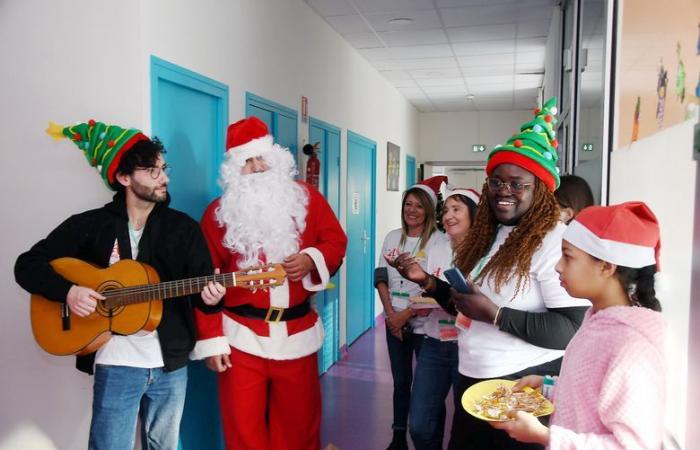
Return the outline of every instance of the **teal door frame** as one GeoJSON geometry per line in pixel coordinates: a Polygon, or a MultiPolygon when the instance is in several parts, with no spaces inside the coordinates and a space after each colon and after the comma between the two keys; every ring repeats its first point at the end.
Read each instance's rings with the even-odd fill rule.
{"type": "Polygon", "coordinates": [[[245,115],[248,117],[255,115],[255,108],[263,109],[271,112],[272,124],[268,123],[269,130],[275,141],[284,147],[288,147],[297,162],[298,162],[298,133],[296,125],[298,122],[298,115],[297,111],[281,104],[259,96],[250,92],[246,92],[245,97],[245,115]],[[293,139],[289,139],[285,142],[280,142],[281,134],[281,123],[280,116],[293,121],[295,125],[295,134],[293,139]]]}
{"type": "MultiPolygon", "coordinates": [[[[367,281],[371,287],[373,275],[373,268],[376,263],[375,247],[376,239],[376,188],[377,184],[376,177],[377,153],[377,146],[376,142],[350,130],[347,130],[347,149],[348,159],[352,158],[350,151],[350,147],[353,141],[357,144],[372,148],[371,167],[367,168],[371,174],[371,186],[370,193],[372,201],[372,206],[370,211],[369,250],[369,257],[370,265],[367,277],[367,281]]],[[[375,322],[375,301],[374,288],[370,287],[369,305],[368,316],[364,318],[366,326],[365,330],[374,326],[375,322]]],[[[348,216],[351,212],[351,205],[352,201],[348,197],[346,212],[346,225],[350,223],[348,216]]],[[[346,312],[350,301],[347,294],[349,283],[346,283],[346,312]]],[[[350,177],[350,169],[351,165],[349,162],[346,169],[347,173],[347,177],[350,177]]],[[[346,345],[351,345],[350,339],[346,336],[346,345]]],[[[346,196],[351,194],[348,189],[346,196]]]]}
{"type": "MultiPolygon", "coordinates": [[[[161,98],[160,87],[171,84],[215,98],[214,126],[216,135],[212,137],[213,156],[210,160],[214,168],[213,172],[217,173],[225,152],[225,136],[228,123],[229,99],[229,90],[227,85],[152,55],[150,61],[151,105],[151,134],[155,135],[168,129],[171,124],[164,118],[160,116],[160,106],[165,97],[161,98]]],[[[180,428],[179,449],[186,450],[204,448],[215,450],[224,448],[218,403],[218,391],[215,375],[205,367],[203,361],[191,361],[188,365],[188,384],[184,410],[180,428]]],[[[217,176],[213,176],[206,182],[208,201],[219,195],[219,187],[217,183],[217,176]]],[[[207,205],[186,205],[185,212],[203,208],[207,205]]],[[[184,176],[187,168],[182,167],[184,176]]]]}
{"type": "Polygon", "coordinates": [[[411,155],[407,154],[405,160],[406,174],[406,190],[415,184],[416,184],[416,158],[411,155]]]}
{"type": "MultiPolygon", "coordinates": [[[[319,187],[336,216],[340,221],[341,169],[340,161],[341,129],[324,121],[310,117],[308,126],[309,134],[309,143],[314,144],[317,139],[318,132],[315,130],[320,130],[322,144],[321,151],[318,156],[321,162],[321,183],[319,187]],[[335,146],[329,145],[333,138],[335,146]]],[[[335,287],[315,294],[317,308],[324,324],[325,335],[323,347],[320,352],[318,360],[320,373],[327,371],[331,365],[340,359],[340,292],[342,292],[343,282],[338,271],[330,280],[335,287]]]]}

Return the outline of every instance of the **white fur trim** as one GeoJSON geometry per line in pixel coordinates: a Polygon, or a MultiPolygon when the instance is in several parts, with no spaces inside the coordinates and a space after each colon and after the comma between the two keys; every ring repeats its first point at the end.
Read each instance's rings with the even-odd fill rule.
{"type": "MultiPolygon", "coordinates": [[[[432,202],[433,206],[437,205],[437,196],[435,192],[429,187],[423,184],[416,184],[412,186],[406,191],[406,192],[411,189],[417,188],[422,190],[428,194],[432,202]]],[[[404,194],[404,198],[405,200],[405,196],[404,194]]]]}
{"type": "Polygon", "coordinates": [[[633,268],[639,268],[656,264],[655,253],[654,248],[650,247],[620,242],[601,238],[596,235],[589,229],[579,222],[574,219],[568,226],[562,238],[578,248],[591,255],[602,260],[621,266],[633,268]]]}
{"type": "Polygon", "coordinates": [[[270,323],[270,337],[258,336],[249,328],[224,315],[223,328],[229,344],[239,350],[263,358],[275,360],[287,360],[300,358],[315,353],[323,345],[324,332],[320,317],[313,326],[308,329],[290,336],[287,333],[287,327],[286,322],[270,323]]]}
{"type": "Polygon", "coordinates": [[[307,274],[302,280],[302,284],[305,289],[309,291],[315,292],[324,290],[330,279],[330,274],[323,255],[319,250],[313,247],[308,247],[300,251],[310,256],[314,263],[321,280],[319,284],[314,284],[311,277],[311,273],[307,274]]]}
{"type": "Polygon", "coordinates": [[[458,194],[466,197],[473,201],[477,206],[480,201],[480,195],[473,190],[469,189],[459,188],[455,188],[457,189],[447,191],[445,197],[446,201],[450,196],[458,194]]]}
{"type": "Polygon", "coordinates": [[[269,289],[270,307],[289,308],[289,288],[288,281],[285,277],[283,285],[277,286],[269,289]]]}
{"type": "Polygon", "coordinates": [[[273,138],[270,134],[253,140],[241,145],[231,148],[227,151],[231,152],[233,157],[238,164],[242,166],[244,165],[247,159],[258,156],[263,156],[268,153],[273,149],[273,138]]]}
{"type": "Polygon", "coordinates": [[[225,336],[218,336],[220,337],[211,338],[197,341],[193,350],[189,355],[189,360],[198,360],[217,355],[226,354],[230,354],[230,346],[228,340],[225,336]]]}

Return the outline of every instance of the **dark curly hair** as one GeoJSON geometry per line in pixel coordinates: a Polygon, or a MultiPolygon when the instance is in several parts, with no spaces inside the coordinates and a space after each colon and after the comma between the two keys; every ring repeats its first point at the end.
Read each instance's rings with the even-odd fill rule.
{"type": "MultiPolygon", "coordinates": [[[[165,154],[166,151],[161,141],[156,137],[150,139],[142,140],[133,145],[134,146],[123,154],[116,170],[115,174],[131,175],[137,167],[154,167],[157,161],[159,156],[165,154]]],[[[111,185],[114,190],[119,191],[123,190],[124,186],[116,179],[111,185]]]]}
{"type": "MultiPolygon", "coordinates": [[[[493,277],[496,292],[500,292],[502,286],[511,280],[513,276],[517,277],[515,296],[529,283],[529,274],[532,256],[539,248],[546,234],[556,226],[559,220],[559,207],[553,194],[542,181],[536,178],[535,182],[532,205],[522,217],[517,225],[482,270],[475,281],[481,280],[489,276],[493,277]]],[[[467,236],[456,249],[455,264],[464,274],[469,274],[483,257],[487,255],[496,237],[498,222],[488,203],[488,185],[484,183],[475,221],[472,225],[467,236]]]]}
{"type": "Polygon", "coordinates": [[[659,312],[662,310],[660,302],[656,297],[654,282],[654,276],[656,272],[656,265],[651,265],[636,269],[622,266],[618,266],[615,274],[624,289],[629,295],[631,300],[639,306],[645,307],[659,312]]]}

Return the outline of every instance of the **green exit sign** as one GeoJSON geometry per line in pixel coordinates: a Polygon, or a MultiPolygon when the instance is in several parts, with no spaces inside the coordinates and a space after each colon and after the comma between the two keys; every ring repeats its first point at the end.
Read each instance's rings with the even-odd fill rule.
{"type": "Polygon", "coordinates": [[[592,152],[594,149],[594,145],[591,143],[584,143],[582,146],[583,151],[585,151],[592,152]]]}
{"type": "Polygon", "coordinates": [[[472,151],[475,152],[484,152],[486,148],[487,147],[483,144],[473,144],[472,147],[472,151]]]}

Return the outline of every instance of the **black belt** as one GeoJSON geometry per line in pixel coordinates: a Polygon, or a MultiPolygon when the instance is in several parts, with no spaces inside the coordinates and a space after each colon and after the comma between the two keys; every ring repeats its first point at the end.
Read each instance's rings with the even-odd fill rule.
{"type": "Polygon", "coordinates": [[[230,307],[226,306],[225,309],[237,315],[249,318],[261,319],[267,322],[276,323],[282,321],[287,321],[303,317],[311,311],[309,302],[308,300],[303,303],[287,308],[271,307],[267,309],[263,308],[258,308],[248,304],[241,305],[230,307]]]}

